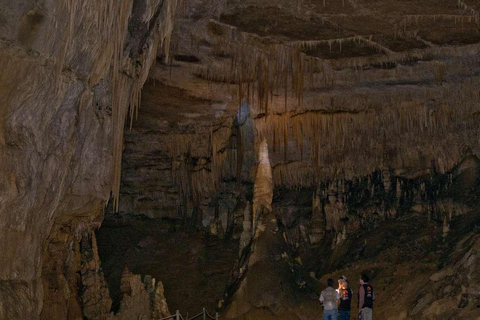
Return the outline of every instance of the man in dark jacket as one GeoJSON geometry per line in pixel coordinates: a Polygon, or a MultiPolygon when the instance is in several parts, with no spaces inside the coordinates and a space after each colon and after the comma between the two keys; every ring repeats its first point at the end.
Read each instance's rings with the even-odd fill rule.
{"type": "Polygon", "coordinates": [[[358,294],[358,299],[359,303],[358,307],[359,311],[359,319],[366,320],[372,320],[373,310],[373,302],[375,298],[373,287],[369,283],[369,277],[363,273],[360,280],[360,286],[358,294]]]}

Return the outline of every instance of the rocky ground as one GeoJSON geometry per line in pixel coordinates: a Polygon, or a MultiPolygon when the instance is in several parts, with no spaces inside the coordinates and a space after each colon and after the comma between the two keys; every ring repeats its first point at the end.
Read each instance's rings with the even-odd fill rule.
{"type": "Polygon", "coordinates": [[[352,240],[335,249],[333,256],[328,260],[331,262],[330,271],[321,274],[320,284],[324,284],[328,277],[337,278],[341,275],[347,276],[351,281],[353,289],[357,291],[360,274],[364,271],[372,277],[371,282],[376,290],[376,298],[374,315],[378,319],[480,319],[480,307],[478,297],[478,262],[480,214],[477,209],[468,216],[452,221],[450,232],[446,237],[442,237],[441,225],[426,221],[423,217],[413,217],[400,221],[389,221],[382,223],[376,228],[368,228],[352,236],[352,240]]]}
{"type": "MultiPolygon", "coordinates": [[[[374,315],[376,319],[427,319],[436,320],[459,319],[480,319],[480,260],[480,211],[477,205],[467,214],[452,218],[448,225],[448,232],[444,232],[444,225],[412,210],[404,213],[401,218],[374,222],[346,234],[346,239],[338,243],[334,233],[326,231],[321,242],[316,244],[301,242],[295,246],[285,238],[288,230],[285,226],[285,209],[275,201],[272,213],[264,216],[243,278],[235,294],[220,311],[222,317],[232,319],[314,319],[320,317],[322,310],[317,298],[329,277],[336,279],[341,275],[347,276],[354,291],[354,305],[360,275],[364,272],[370,275],[376,294],[374,315]]],[[[142,219],[138,216],[128,223],[106,222],[97,234],[100,257],[114,303],[118,302],[120,278],[125,265],[135,273],[151,275],[163,281],[170,310],[180,309],[182,313],[193,314],[205,307],[213,311],[225,290],[238,256],[238,240],[224,240],[168,220],[142,219]]],[[[301,203],[302,192],[294,191],[301,203]]]]}
{"type": "MultiPolygon", "coordinates": [[[[468,216],[452,221],[449,234],[443,238],[440,225],[413,214],[401,221],[387,221],[379,223],[375,228],[369,227],[348,236],[349,240],[330,251],[318,246],[296,257],[285,257],[276,262],[279,268],[289,265],[298,272],[296,276],[286,274],[281,280],[285,286],[294,284],[298,285],[283,304],[286,308],[280,312],[275,304],[253,307],[246,313],[232,317],[231,307],[222,316],[234,319],[312,319],[320,317],[322,310],[317,300],[319,292],[325,288],[327,278],[337,279],[342,275],[347,276],[355,293],[353,302],[356,303],[356,293],[358,289],[358,280],[363,272],[369,274],[376,293],[374,315],[376,319],[394,320],[399,319],[480,319],[480,304],[478,286],[478,258],[480,239],[480,214],[477,209],[468,216]]],[[[278,302],[286,299],[285,295],[279,293],[269,299],[278,302]]],[[[351,312],[356,315],[357,309],[354,305],[351,312]]],[[[266,289],[269,294],[275,291],[266,289]]],[[[265,277],[272,277],[264,272],[265,277]]]]}
{"type": "Polygon", "coordinates": [[[181,220],[147,218],[141,215],[109,215],[97,234],[100,257],[115,309],[120,297],[120,279],[125,266],[137,274],[149,274],[165,283],[165,293],[170,309],[192,314],[206,306],[210,311],[218,307],[222,317],[230,319],[314,319],[323,312],[317,298],[329,277],[336,279],[341,275],[347,276],[356,292],[361,273],[368,273],[376,290],[375,317],[388,320],[401,319],[420,319],[443,320],[459,318],[474,319],[480,316],[480,298],[477,256],[480,249],[480,195],[478,191],[480,162],[475,156],[469,155],[451,171],[445,174],[435,173],[412,179],[402,178],[387,172],[375,172],[361,179],[333,181],[318,188],[275,188],[271,212],[266,211],[262,214],[251,243],[240,245],[252,228],[250,205],[238,203],[233,215],[233,225],[226,234],[220,232],[225,226],[217,220],[206,226],[188,216],[181,220]]]}

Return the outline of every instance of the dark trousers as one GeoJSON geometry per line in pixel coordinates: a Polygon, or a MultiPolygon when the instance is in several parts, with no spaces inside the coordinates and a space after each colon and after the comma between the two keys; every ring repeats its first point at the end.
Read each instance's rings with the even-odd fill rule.
{"type": "Polygon", "coordinates": [[[339,320],[350,320],[350,311],[348,311],[340,310],[339,313],[339,320]]]}

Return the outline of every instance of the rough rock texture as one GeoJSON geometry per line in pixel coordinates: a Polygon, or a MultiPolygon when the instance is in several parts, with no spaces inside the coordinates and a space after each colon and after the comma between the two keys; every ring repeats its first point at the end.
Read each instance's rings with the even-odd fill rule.
{"type": "MultiPolygon", "coordinates": [[[[392,210],[382,209],[382,194],[376,185],[383,179],[374,178],[369,188],[365,185],[355,190],[345,188],[345,194],[352,197],[352,193],[364,194],[364,199],[356,203],[343,199],[346,204],[345,217],[327,228],[326,210],[318,208],[318,191],[301,189],[297,190],[276,189],[272,213],[268,216],[262,214],[258,237],[240,258],[238,271],[232,273],[232,280],[221,305],[225,305],[222,315],[228,318],[241,319],[308,319],[318,317],[321,313],[321,308],[316,300],[328,277],[336,279],[341,275],[347,276],[353,289],[357,290],[357,280],[362,272],[369,274],[377,294],[374,316],[381,319],[422,319],[441,320],[462,318],[477,319],[480,315],[478,308],[477,250],[480,218],[478,186],[480,182],[478,159],[468,158],[450,173],[451,182],[437,194],[436,201],[420,195],[422,180],[403,181],[411,187],[401,190],[400,194],[407,190],[413,194],[392,201],[401,205],[392,210]],[[452,219],[448,218],[449,212],[435,207],[435,202],[452,203],[452,219]],[[418,204],[436,211],[429,216],[426,211],[418,211],[418,204]],[[373,190],[378,194],[376,199],[370,198],[373,190]],[[320,231],[309,228],[314,222],[320,231]],[[375,212],[368,209],[371,205],[376,205],[375,212]],[[445,235],[444,228],[446,223],[449,230],[445,235]],[[419,191],[415,191],[414,184],[418,185],[419,191]],[[395,216],[387,215],[393,210],[395,216]],[[279,282],[283,287],[277,288],[279,282]],[[336,223],[343,227],[335,227],[336,223]]],[[[437,192],[430,184],[425,189],[433,193],[437,192]]],[[[325,205],[329,205],[326,187],[325,205]]]]}
{"type": "Polygon", "coordinates": [[[122,273],[126,267],[134,273],[143,275],[147,274],[157,279],[162,279],[166,300],[171,311],[179,310],[184,317],[187,313],[191,316],[200,312],[204,307],[212,314],[216,307],[216,300],[222,295],[232,267],[238,257],[238,241],[227,238],[223,239],[203,233],[196,233],[195,229],[179,220],[168,219],[148,219],[137,216],[127,220],[118,215],[115,223],[108,215],[102,226],[97,233],[97,239],[99,246],[99,254],[102,261],[102,268],[108,282],[113,303],[113,310],[118,310],[121,297],[120,289],[122,273]]]}
{"type": "Polygon", "coordinates": [[[228,112],[222,104],[211,100],[190,98],[186,91],[151,82],[147,85],[143,93],[142,106],[138,118],[135,122],[132,130],[126,133],[126,148],[124,156],[121,204],[120,209],[121,213],[130,213],[141,214],[151,217],[191,217],[196,206],[206,201],[207,206],[218,187],[215,175],[228,174],[227,179],[233,175],[234,169],[227,167],[211,174],[207,169],[212,161],[223,161],[222,157],[233,157],[230,139],[233,125],[232,111],[228,112]],[[216,160],[211,157],[212,143],[214,148],[223,152],[216,160]]]}
{"type": "Polygon", "coordinates": [[[210,11],[203,12],[192,2],[190,9],[195,17],[192,30],[184,23],[181,32],[192,32],[193,49],[183,33],[178,35],[180,53],[198,58],[195,62],[177,61],[178,76],[168,74],[167,70],[157,73],[159,79],[171,85],[182,87],[198,96],[206,95],[193,75],[213,81],[208,86],[208,95],[215,96],[226,89],[232,94],[232,102],[238,105],[245,99],[251,103],[257,145],[265,136],[268,140],[276,185],[314,186],[327,179],[365,176],[376,170],[394,169],[398,175],[413,177],[432,170],[432,160],[437,171],[444,172],[450,170],[461,160],[467,147],[478,153],[475,118],[478,111],[478,60],[478,43],[478,34],[466,30],[478,30],[475,7],[447,1],[437,2],[429,1],[416,5],[402,1],[388,1],[388,5],[369,1],[345,2],[325,1],[325,6],[309,2],[279,3],[258,1],[229,1],[218,21],[210,21],[206,30],[200,26],[210,11]],[[464,21],[464,38],[460,37],[451,21],[464,21]],[[442,32],[444,36],[443,47],[429,42],[442,32]],[[457,43],[450,43],[448,38],[459,36],[457,43]],[[364,44],[374,50],[365,52],[364,44]]]}
{"type": "Polygon", "coordinates": [[[131,131],[126,132],[126,142],[123,163],[120,209],[122,215],[134,214],[157,218],[162,217],[177,218],[207,227],[212,226],[212,231],[222,229],[223,234],[232,230],[235,209],[244,203],[245,194],[249,189],[255,173],[255,149],[253,143],[253,123],[248,105],[242,105],[242,115],[235,114],[236,110],[221,100],[214,100],[210,98],[190,96],[188,91],[151,81],[147,83],[142,96],[142,103],[138,118],[134,123],[131,131]]]}
{"type": "MultiPolygon", "coordinates": [[[[478,13],[476,6],[470,3],[447,1],[416,4],[388,0],[388,4],[369,1],[312,3],[307,1],[275,2],[262,0],[221,2],[201,0],[187,2],[172,37],[174,52],[168,65],[158,65],[154,73],[157,85],[145,91],[138,122],[127,136],[122,195],[125,200],[120,211],[147,215],[187,218],[204,214],[203,223],[206,228],[216,216],[215,203],[228,203],[219,211],[231,210],[242,203],[236,199],[246,193],[241,187],[225,184],[231,178],[252,181],[255,158],[254,154],[263,138],[267,138],[275,186],[318,188],[329,181],[362,179],[379,171],[388,191],[390,176],[408,179],[452,170],[469,152],[480,153],[477,134],[479,108],[478,13]],[[228,200],[220,193],[232,193],[228,200]]],[[[347,209],[335,190],[330,190],[328,211],[343,218],[347,209]]],[[[220,216],[224,229],[228,215],[222,212],[220,216]]]]}
{"type": "MultiPolygon", "coordinates": [[[[351,233],[393,218],[402,219],[409,210],[440,225],[445,242],[453,231],[449,224],[472,207],[467,195],[478,186],[477,180],[457,179],[461,172],[478,173],[476,156],[480,151],[478,135],[479,104],[479,7],[475,1],[383,1],[193,0],[183,4],[183,16],[171,37],[177,0],[80,1],[30,0],[0,2],[0,203],[0,317],[9,318],[97,317],[107,311],[109,305],[91,230],[101,224],[106,201],[113,195],[113,209],[156,217],[173,217],[211,228],[218,235],[230,233],[242,224],[242,210],[251,198],[252,173],[256,171],[254,154],[264,137],[268,142],[274,184],[280,194],[283,187],[303,189],[290,197],[301,196],[303,201],[284,203],[276,214],[285,228],[283,238],[291,250],[318,243],[333,251],[342,248],[351,233]],[[124,178],[121,186],[123,135],[127,115],[133,118],[141,100],[146,107],[138,125],[127,138],[124,178]],[[151,75],[159,85],[148,88],[142,101],[139,94],[161,47],[158,56],[165,64],[155,67],[151,75]],[[307,202],[314,208],[310,215],[303,213],[307,202]],[[91,291],[78,289],[85,283],[93,286],[91,291]],[[168,51],[171,42],[174,54],[168,51]]],[[[434,296],[431,292],[415,310],[423,313],[434,296]]]]}
{"type": "Polygon", "coordinates": [[[92,231],[91,235],[84,235],[80,243],[82,255],[81,256],[81,270],[80,268],[82,286],[81,295],[83,310],[83,315],[88,319],[98,319],[105,315],[110,313],[112,302],[109,296],[109,292],[108,287],[102,272],[100,270],[100,260],[98,254],[98,250],[95,235],[92,231]]]}
{"type": "Polygon", "coordinates": [[[239,318],[250,311],[254,308],[268,308],[276,315],[284,315],[286,311],[290,308],[291,297],[297,294],[293,279],[293,275],[290,270],[288,264],[282,262],[282,237],[281,233],[274,232],[276,228],[276,220],[274,215],[265,212],[258,220],[257,231],[253,240],[252,249],[252,253],[249,254],[248,261],[241,267],[239,272],[240,282],[233,296],[227,296],[231,303],[227,307],[226,318],[239,318]]]}
{"type": "MultiPolygon", "coordinates": [[[[294,273],[301,275],[296,284],[309,283],[308,272],[323,273],[350,241],[352,236],[368,228],[419,217],[431,228],[439,228],[442,239],[448,239],[454,223],[474,208],[472,189],[478,188],[478,117],[479,111],[478,4],[459,1],[424,1],[420,3],[401,1],[291,1],[189,1],[172,39],[175,53],[168,66],[158,65],[153,74],[158,89],[148,88],[139,115],[140,122],[127,137],[124,178],[121,193],[127,200],[123,211],[157,217],[177,217],[198,226],[200,220],[207,231],[221,236],[219,220],[228,235],[233,220],[234,237],[240,236],[242,252],[227,290],[228,300],[240,285],[249,251],[250,228],[241,225],[250,222],[244,210],[253,199],[246,168],[254,172],[252,150],[257,151],[261,141],[266,138],[272,167],[275,189],[274,214],[279,223],[294,273]],[[218,135],[217,113],[230,117],[225,132],[218,135]],[[251,130],[235,129],[245,115],[251,130]],[[304,252],[330,257],[320,261],[304,252]],[[462,168],[469,168],[469,173],[459,177],[462,168]],[[156,91],[171,93],[153,97],[156,91]],[[182,100],[195,107],[182,106],[182,100]]],[[[247,298],[239,298],[236,315],[246,313],[247,298]]],[[[368,244],[361,243],[358,250],[362,251],[368,244]]]]}
{"type": "Polygon", "coordinates": [[[72,237],[68,228],[64,227],[55,240],[49,242],[48,259],[43,266],[43,280],[45,289],[44,307],[40,319],[93,319],[97,320],[132,319],[142,318],[147,319],[156,319],[169,315],[168,306],[164,295],[162,282],[155,283],[155,279],[149,276],[145,276],[143,282],[140,275],[135,275],[125,268],[121,281],[121,289],[122,293],[119,310],[114,315],[112,311],[112,301],[107,283],[104,276],[100,261],[95,233],[86,232],[72,237]]]}
{"type": "MultiPolygon", "coordinates": [[[[2,299],[0,303],[0,314],[6,318],[37,319],[42,311],[44,296],[53,298],[60,314],[50,314],[54,318],[63,317],[70,303],[57,300],[76,300],[75,293],[70,293],[68,287],[76,281],[72,278],[65,280],[59,275],[59,282],[52,287],[43,285],[41,280],[43,263],[48,256],[70,257],[69,247],[50,246],[49,242],[72,244],[67,238],[87,231],[100,224],[105,204],[113,189],[115,195],[114,170],[118,171],[125,117],[129,104],[134,108],[134,102],[148,74],[151,63],[155,60],[158,44],[169,38],[168,29],[160,27],[172,25],[172,1],[152,1],[132,13],[132,6],[137,7],[141,1],[101,2],[87,0],[77,1],[40,1],[22,0],[14,3],[7,1],[0,2],[0,132],[0,267],[1,296],[18,297],[2,299]],[[131,39],[139,37],[143,39],[141,46],[137,45],[129,52],[124,52],[131,39]],[[138,18],[150,26],[138,34],[133,25],[138,24],[138,18]]],[[[58,270],[70,269],[69,262],[56,260],[47,269],[55,264],[58,270]]]]}

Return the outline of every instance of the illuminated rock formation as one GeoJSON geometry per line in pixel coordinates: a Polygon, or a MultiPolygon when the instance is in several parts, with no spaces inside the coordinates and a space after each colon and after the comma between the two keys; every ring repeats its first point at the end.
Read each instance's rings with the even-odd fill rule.
{"type": "Polygon", "coordinates": [[[269,296],[256,296],[265,283],[251,290],[252,269],[258,261],[262,272],[275,267],[266,256],[283,261],[277,280],[294,270],[293,283],[311,284],[304,274],[324,272],[343,258],[345,265],[367,257],[388,257],[388,247],[369,253],[370,243],[380,240],[362,232],[403,221],[411,228],[426,220],[425,234],[432,239],[434,261],[424,260],[426,270],[434,263],[443,274],[430,281],[452,288],[422,293],[409,316],[433,316],[457,297],[465,319],[472,315],[477,292],[475,238],[468,236],[469,253],[459,246],[462,220],[473,219],[467,233],[474,232],[479,171],[480,62],[479,5],[473,0],[378,1],[200,0],[130,0],[0,1],[0,319],[127,319],[140,314],[155,318],[168,314],[165,299],[151,300],[151,296],[163,296],[162,285],[125,273],[132,287],[116,314],[109,293],[97,248],[95,230],[101,227],[106,212],[117,219],[167,218],[182,222],[196,232],[213,234],[227,241],[239,239],[241,251],[224,302],[230,301],[237,288],[259,299],[253,302],[244,297],[237,302],[236,316],[263,306],[280,315],[273,300],[297,292],[280,286],[269,296]],[[436,252],[454,248],[448,258],[436,252]],[[326,256],[321,262],[315,258],[314,252],[326,256]],[[469,275],[453,277],[450,270],[469,275]],[[347,248],[355,239],[355,253],[347,248]]]}

